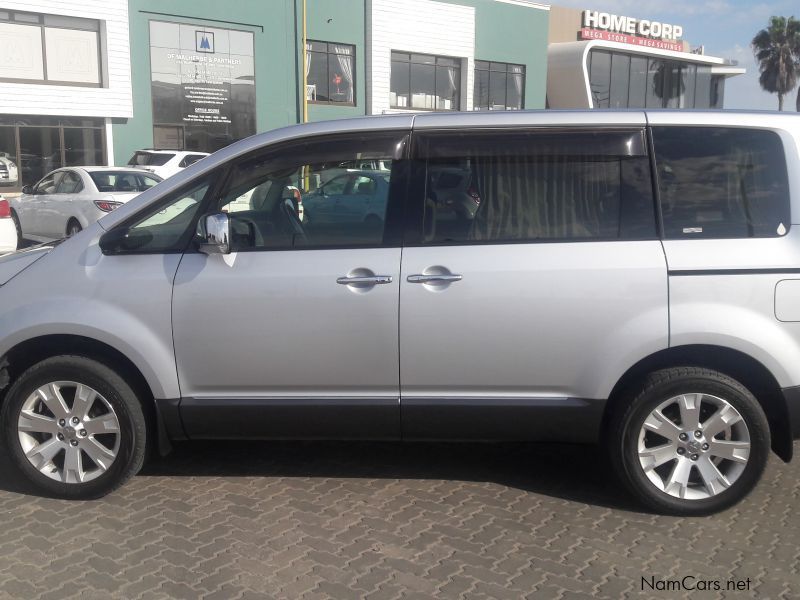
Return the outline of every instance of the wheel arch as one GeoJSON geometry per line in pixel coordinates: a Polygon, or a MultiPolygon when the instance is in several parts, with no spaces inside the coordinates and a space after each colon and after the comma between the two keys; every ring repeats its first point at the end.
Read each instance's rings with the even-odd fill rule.
{"type": "Polygon", "coordinates": [[[82,222],[80,218],[75,216],[71,216],[67,219],[64,231],[65,235],[69,230],[70,224],[74,222],[77,223],[80,228],[83,229],[86,227],[82,222]]]}
{"type": "Polygon", "coordinates": [[[150,437],[154,442],[153,449],[163,455],[170,451],[171,447],[167,431],[152,389],[145,376],[132,360],[123,353],[107,343],[88,337],[71,334],[50,334],[27,339],[10,348],[0,359],[0,403],[5,400],[5,394],[12,382],[31,366],[48,358],[61,355],[78,355],[95,360],[117,371],[134,390],[142,405],[150,437]]]}
{"type": "Polygon", "coordinates": [[[769,422],[773,450],[784,462],[789,462],[793,455],[793,439],[788,409],[776,378],[762,363],[751,356],[740,351],[720,346],[696,344],[673,347],[662,350],[645,357],[627,370],[612,389],[602,420],[601,435],[605,435],[613,416],[626,407],[649,373],[662,369],[683,366],[704,367],[718,371],[740,382],[751,391],[761,405],[769,422]]]}

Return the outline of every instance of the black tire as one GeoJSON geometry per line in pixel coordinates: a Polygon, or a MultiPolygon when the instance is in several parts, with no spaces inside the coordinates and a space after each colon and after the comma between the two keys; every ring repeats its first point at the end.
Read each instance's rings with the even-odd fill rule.
{"type": "MultiPolygon", "coordinates": [[[[752,393],[737,381],[717,371],[693,367],[679,367],[653,372],[638,393],[628,405],[612,416],[607,439],[611,460],[619,477],[639,501],[656,512],[683,516],[706,515],[726,509],[743,499],[756,485],[764,471],[770,450],[770,430],[764,411],[752,393]],[[723,399],[739,412],[750,436],[750,452],[743,470],[728,488],[709,497],[692,499],[676,497],[659,488],[647,476],[639,460],[639,434],[645,420],[659,405],[674,397],[692,393],[704,393],[723,399]]],[[[666,469],[682,460],[676,462],[667,464],[666,469]]],[[[699,471],[689,471],[698,477],[699,471]]]]}
{"type": "Polygon", "coordinates": [[[70,219],[67,225],[66,233],[67,237],[71,237],[82,231],[82,227],[78,221],[74,219],[70,219]]]}
{"type": "Polygon", "coordinates": [[[11,215],[16,230],[17,238],[17,242],[16,249],[18,250],[24,247],[24,243],[21,225],[17,216],[16,212],[12,210],[11,215]]]}
{"type": "Polygon", "coordinates": [[[104,364],[85,357],[64,355],[47,359],[26,370],[11,386],[2,407],[0,418],[5,444],[15,466],[40,492],[50,496],[71,499],[93,499],[106,495],[120,486],[140,470],[144,461],[147,443],[146,424],[141,405],[135,393],[119,374],[104,364]],[[40,387],[54,381],[72,381],[86,385],[97,391],[112,406],[119,422],[119,446],[116,457],[107,470],[92,480],[81,483],[65,483],[52,479],[33,466],[26,457],[19,439],[18,422],[23,403],[40,387]]]}

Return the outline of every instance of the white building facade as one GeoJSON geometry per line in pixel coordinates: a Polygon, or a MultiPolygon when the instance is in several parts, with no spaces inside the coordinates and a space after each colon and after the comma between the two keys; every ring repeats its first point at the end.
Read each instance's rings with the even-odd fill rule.
{"type": "Polygon", "coordinates": [[[49,171],[62,166],[89,164],[114,164],[111,121],[115,118],[131,118],[133,113],[127,0],[28,0],[0,2],[0,148],[0,193],[19,192],[23,186],[33,184],[49,171]]]}

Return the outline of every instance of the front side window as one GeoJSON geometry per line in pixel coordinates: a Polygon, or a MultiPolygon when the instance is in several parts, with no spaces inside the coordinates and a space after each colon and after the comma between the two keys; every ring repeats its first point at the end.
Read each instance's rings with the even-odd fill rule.
{"type": "Polygon", "coordinates": [[[653,127],[653,134],[665,235],[669,239],[778,237],[789,230],[790,218],[789,185],[783,145],[778,135],[772,131],[738,128],[680,127],[653,127]]]}
{"type": "Polygon", "coordinates": [[[355,104],[355,49],[353,45],[314,41],[308,41],[307,46],[306,70],[307,80],[307,101],[317,103],[336,103],[355,104]]]}
{"type": "Polygon", "coordinates": [[[291,249],[330,247],[377,247],[387,243],[391,175],[396,159],[402,157],[404,134],[391,134],[359,135],[294,144],[289,148],[268,150],[241,160],[233,167],[227,190],[218,202],[217,209],[230,214],[232,250],[291,249]],[[389,170],[376,172],[359,169],[358,165],[365,161],[383,161],[389,170]]]}
{"type": "Polygon", "coordinates": [[[71,171],[66,171],[62,177],[58,187],[57,193],[62,194],[72,194],[77,193],[82,190],[83,187],[81,179],[77,174],[71,171]]]}
{"type": "Polygon", "coordinates": [[[525,81],[525,66],[519,65],[475,60],[474,105],[474,110],[522,110],[523,104],[525,81]]]}
{"type": "Polygon", "coordinates": [[[390,102],[391,108],[439,111],[456,111],[460,109],[461,86],[461,63],[459,59],[446,57],[398,52],[392,51],[391,58],[390,102]]]}
{"type": "Polygon", "coordinates": [[[56,193],[57,188],[63,173],[61,172],[55,172],[57,173],[52,173],[43,179],[36,185],[34,193],[37,194],[52,194],[56,193]]]}
{"type": "Polygon", "coordinates": [[[119,232],[127,233],[112,252],[119,253],[158,253],[179,252],[185,249],[194,233],[194,226],[200,209],[213,181],[213,175],[195,181],[186,187],[171,194],[141,215],[119,232]]]}
{"type": "Polygon", "coordinates": [[[509,243],[522,241],[651,239],[655,237],[655,215],[649,166],[643,131],[612,132],[431,134],[422,138],[422,152],[427,155],[427,168],[424,219],[424,242],[435,244],[483,243],[509,243]]]}

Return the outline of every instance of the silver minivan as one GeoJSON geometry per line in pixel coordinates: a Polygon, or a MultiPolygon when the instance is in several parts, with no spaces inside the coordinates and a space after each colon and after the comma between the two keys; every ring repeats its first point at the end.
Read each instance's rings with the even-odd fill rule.
{"type": "Polygon", "coordinates": [[[115,489],[140,469],[148,451],[167,453],[173,440],[218,438],[420,440],[539,440],[603,444],[622,481],[650,510],[689,515],[719,511],[744,497],[759,480],[771,450],[788,462],[800,424],[800,116],[731,112],[542,112],[381,116],[292,127],[265,133],[231,145],[127,203],[70,239],[0,258],[0,352],[3,439],[16,467],[44,493],[66,498],[93,498],[115,489]],[[390,170],[388,199],[378,219],[341,202],[327,208],[342,213],[327,220],[301,219],[285,188],[311,194],[325,169],[357,167],[365,161],[380,161],[390,170]],[[459,210],[439,188],[440,173],[458,173],[469,182],[474,210],[459,210]]]}

